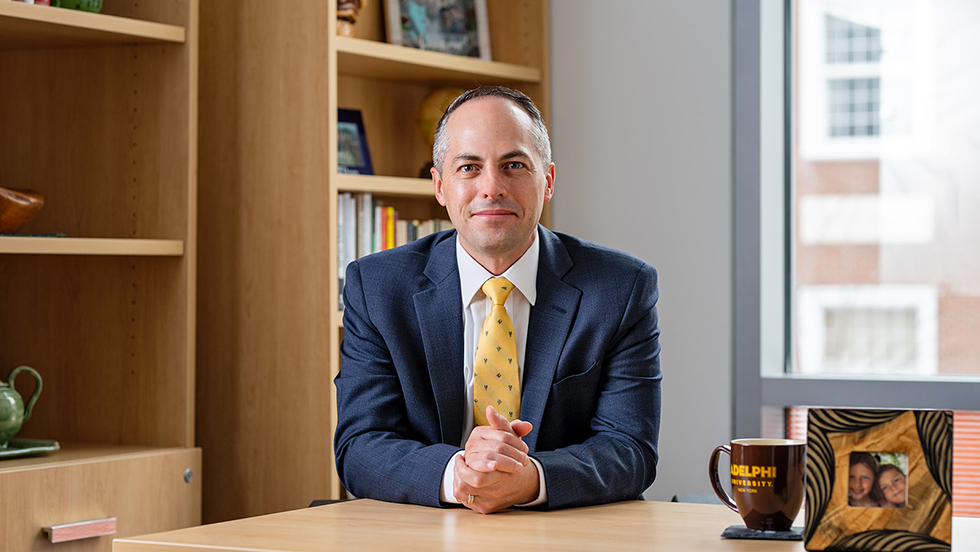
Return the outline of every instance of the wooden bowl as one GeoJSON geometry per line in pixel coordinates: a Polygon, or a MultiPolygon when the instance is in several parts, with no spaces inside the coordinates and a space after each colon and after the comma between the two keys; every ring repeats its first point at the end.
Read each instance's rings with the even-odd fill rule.
{"type": "Polygon", "coordinates": [[[23,190],[9,189],[0,187],[0,234],[15,234],[21,227],[32,219],[41,208],[44,202],[43,196],[39,193],[31,190],[23,190]]]}

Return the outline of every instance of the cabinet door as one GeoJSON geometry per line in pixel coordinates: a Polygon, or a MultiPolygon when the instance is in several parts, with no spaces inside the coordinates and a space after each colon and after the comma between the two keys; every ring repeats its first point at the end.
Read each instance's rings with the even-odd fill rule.
{"type": "Polygon", "coordinates": [[[0,518],[3,522],[3,531],[0,535],[0,550],[8,552],[35,551],[111,551],[113,538],[171,530],[199,524],[201,515],[201,449],[168,449],[114,458],[67,463],[0,473],[0,518]],[[116,518],[117,534],[51,544],[42,528],[102,519],[116,518]],[[189,482],[185,481],[185,472],[189,468],[193,476],[189,482]]]}

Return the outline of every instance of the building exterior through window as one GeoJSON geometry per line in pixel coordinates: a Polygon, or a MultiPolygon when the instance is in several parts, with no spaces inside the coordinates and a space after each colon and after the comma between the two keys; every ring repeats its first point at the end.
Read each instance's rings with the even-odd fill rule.
{"type": "Polygon", "coordinates": [[[791,184],[792,242],[791,255],[793,355],[791,370],[798,373],[932,376],[980,374],[980,70],[980,3],[969,0],[797,0],[794,4],[793,125],[791,184]]]}
{"type": "MultiPolygon", "coordinates": [[[[790,0],[791,23],[786,32],[790,38],[790,90],[788,214],[789,353],[786,370],[792,374],[838,377],[845,386],[849,377],[942,378],[980,375],[980,69],[980,2],[973,0],[790,0]]],[[[980,412],[955,412],[954,514],[980,516],[980,412]]],[[[787,436],[805,439],[806,408],[792,407],[784,411],[787,436]]]]}

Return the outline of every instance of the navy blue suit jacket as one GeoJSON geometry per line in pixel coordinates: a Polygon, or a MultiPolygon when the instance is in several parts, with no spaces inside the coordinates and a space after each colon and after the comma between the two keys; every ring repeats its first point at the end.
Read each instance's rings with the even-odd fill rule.
{"type": "MultiPolygon", "coordinates": [[[[539,227],[540,250],[536,302],[530,312],[522,391],[522,419],[533,423],[533,431],[523,439],[543,468],[550,509],[638,498],[655,479],[661,400],[660,350],[656,306],[658,295],[656,270],[633,256],[539,227]]],[[[335,441],[337,467],[345,488],[358,497],[439,506],[439,491],[444,469],[462,441],[465,393],[463,373],[463,309],[453,230],[357,260],[348,266],[344,294],[345,305],[341,371],[335,381],[338,397],[338,422],[335,441]]]]}

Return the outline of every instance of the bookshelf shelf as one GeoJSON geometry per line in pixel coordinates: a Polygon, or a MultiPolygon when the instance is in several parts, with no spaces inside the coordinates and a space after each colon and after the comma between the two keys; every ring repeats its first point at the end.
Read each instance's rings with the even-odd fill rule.
{"type": "Polygon", "coordinates": [[[116,445],[81,443],[59,443],[60,450],[46,454],[5,459],[0,465],[0,473],[6,473],[23,470],[57,467],[83,463],[103,461],[107,459],[146,456],[168,451],[182,451],[187,450],[182,448],[129,445],[116,445]]]}
{"type": "Polygon", "coordinates": [[[336,179],[338,190],[342,192],[368,192],[378,194],[397,196],[432,197],[434,193],[432,181],[428,179],[380,176],[352,175],[338,175],[336,179]]]}
{"type": "Polygon", "coordinates": [[[185,43],[186,31],[184,27],[154,22],[80,11],[14,2],[0,2],[0,50],[79,46],[86,46],[160,42],[173,43],[185,43]]]}
{"type": "Polygon", "coordinates": [[[110,239],[54,237],[11,237],[0,237],[0,254],[42,254],[65,255],[100,255],[141,256],[181,256],[185,253],[183,240],[141,239],[110,239]]]}
{"type": "Polygon", "coordinates": [[[338,72],[345,75],[392,80],[419,81],[466,81],[479,80],[484,84],[501,84],[518,82],[531,83],[540,83],[542,79],[541,69],[500,62],[488,61],[393,45],[375,41],[343,37],[336,37],[338,72]]]}

